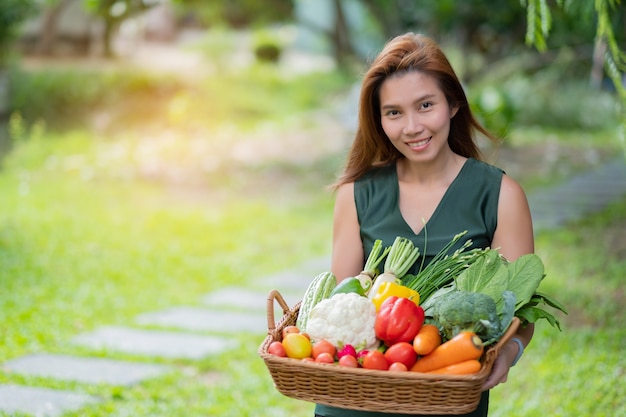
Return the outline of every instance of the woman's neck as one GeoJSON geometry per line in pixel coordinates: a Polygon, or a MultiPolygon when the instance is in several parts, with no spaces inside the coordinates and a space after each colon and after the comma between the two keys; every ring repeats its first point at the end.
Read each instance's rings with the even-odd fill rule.
{"type": "Polygon", "coordinates": [[[405,158],[398,160],[397,165],[398,178],[401,181],[412,183],[418,183],[422,185],[431,185],[450,184],[456,177],[458,173],[467,159],[450,151],[431,161],[427,162],[413,162],[405,158]]]}

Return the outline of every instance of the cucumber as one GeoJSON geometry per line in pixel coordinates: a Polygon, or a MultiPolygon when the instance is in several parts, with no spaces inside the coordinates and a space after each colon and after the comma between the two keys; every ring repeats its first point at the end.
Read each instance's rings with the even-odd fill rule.
{"type": "Polygon", "coordinates": [[[301,332],[305,332],[308,317],[313,307],[322,300],[330,297],[331,293],[337,284],[336,277],[330,272],[323,272],[314,278],[309,285],[303,297],[296,322],[296,326],[300,329],[301,332]]]}

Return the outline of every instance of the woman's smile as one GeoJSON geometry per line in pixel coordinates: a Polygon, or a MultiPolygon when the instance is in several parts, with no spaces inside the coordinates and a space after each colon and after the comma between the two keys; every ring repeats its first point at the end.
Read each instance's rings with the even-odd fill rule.
{"type": "Polygon", "coordinates": [[[428,138],[416,141],[408,141],[406,142],[409,147],[413,150],[420,150],[425,147],[425,145],[429,144],[432,139],[432,137],[428,137],[428,138]]]}

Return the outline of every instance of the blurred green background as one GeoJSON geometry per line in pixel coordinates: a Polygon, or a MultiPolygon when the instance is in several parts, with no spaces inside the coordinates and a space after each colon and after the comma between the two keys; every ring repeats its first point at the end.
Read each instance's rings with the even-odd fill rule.
{"type": "MultiPolygon", "coordinates": [[[[4,0],[0,6],[0,313],[1,332],[0,363],[35,352],[92,354],[68,343],[76,334],[105,325],[130,323],[137,314],[173,306],[197,304],[200,295],[231,285],[255,287],[261,279],[329,254],[333,198],[325,186],[333,181],[354,133],[359,81],[367,63],[389,37],[411,30],[438,39],[462,79],[477,116],[503,139],[499,145],[482,144],[487,157],[521,182],[529,194],[624,155],[624,53],[626,42],[626,7],[620,2],[606,0],[549,2],[540,0],[429,0],[414,2],[398,0],[151,0],[4,0]]],[[[546,264],[547,278],[542,286],[568,307],[561,333],[541,324],[524,360],[493,393],[493,416],[626,416],[624,379],[626,342],[623,286],[626,268],[626,195],[610,206],[575,223],[537,234],[537,251],[546,264]]],[[[0,384],[20,384],[72,390],[101,396],[104,402],[67,416],[312,416],[312,405],[280,396],[256,350],[262,339],[241,334],[241,348],[198,361],[158,360],[176,366],[178,372],[128,388],[84,385],[22,376],[0,369],[0,384]]]]}

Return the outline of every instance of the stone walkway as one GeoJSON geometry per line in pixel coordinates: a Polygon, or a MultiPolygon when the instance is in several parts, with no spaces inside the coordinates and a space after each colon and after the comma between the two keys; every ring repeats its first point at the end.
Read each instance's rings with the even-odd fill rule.
{"type": "MultiPolygon", "coordinates": [[[[267,328],[266,311],[267,293],[274,288],[279,289],[291,307],[302,297],[308,283],[303,277],[312,277],[329,268],[327,258],[310,261],[293,269],[261,280],[267,288],[250,289],[235,287],[223,288],[202,296],[200,300],[203,307],[182,306],[141,314],[127,327],[104,326],[91,332],[77,335],[70,343],[93,350],[95,357],[84,357],[38,352],[2,363],[4,371],[26,376],[49,378],[62,381],[72,381],[82,384],[108,384],[114,386],[131,386],[173,371],[169,366],[150,364],[150,358],[182,358],[194,360],[225,351],[237,343],[235,338],[230,339],[223,334],[238,334],[245,332],[263,337],[267,328]],[[103,351],[120,352],[145,357],[145,361],[126,361],[96,357],[94,353],[103,351]]],[[[622,156],[595,170],[582,173],[561,184],[529,195],[529,200],[537,232],[561,227],[571,221],[603,208],[626,195],[626,164],[622,156]]],[[[21,413],[38,417],[53,417],[101,402],[99,398],[70,391],[12,384],[0,384],[0,413],[21,413]]],[[[275,311],[275,317],[280,317],[283,312],[275,311]]]]}

